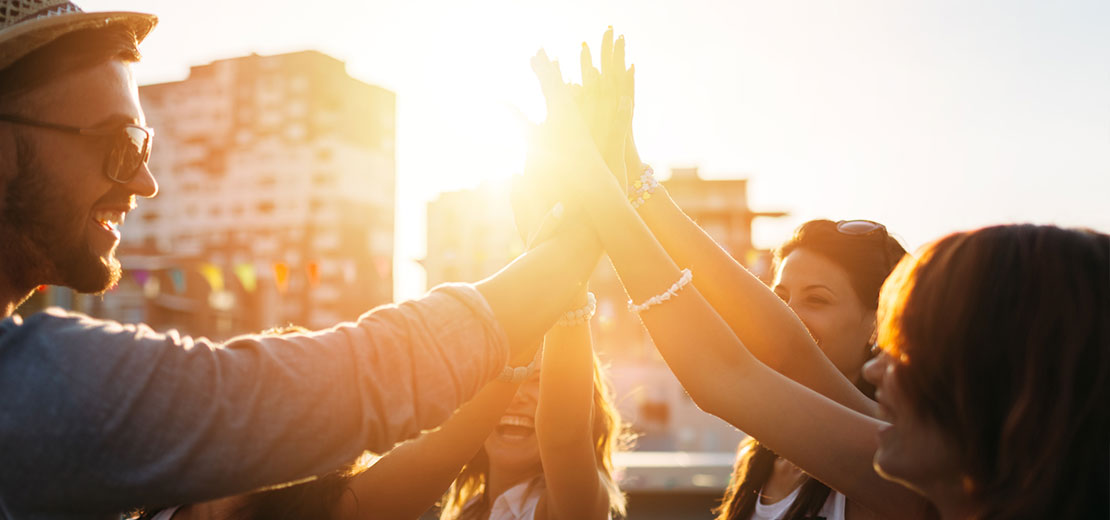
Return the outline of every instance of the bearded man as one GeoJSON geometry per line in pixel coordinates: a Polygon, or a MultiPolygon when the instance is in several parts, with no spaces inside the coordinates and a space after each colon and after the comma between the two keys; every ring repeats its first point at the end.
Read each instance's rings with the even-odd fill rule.
{"type": "Polygon", "coordinates": [[[126,215],[143,198],[156,196],[158,185],[147,164],[155,132],[146,126],[130,65],[139,59],[138,44],[156,24],[155,16],[138,13],[86,13],[64,0],[0,0],[0,281],[0,495],[0,516],[7,518],[113,518],[126,509],[197,502],[329,472],[354,460],[364,450],[381,451],[440,423],[491,378],[518,376],[533,357],[541,337],[567,307],[596,264],[600,249],[592,233],[566,231],[541,244],[486,281],[440,287],[419,300],[379,308],[325,331],[278,336],[243,336],[221,344],[55,310],[24,317],[13,313],[39,284],[65,285],[81,292],[100,293],[118,281],[122,269],[114,255],[126,215]]]}

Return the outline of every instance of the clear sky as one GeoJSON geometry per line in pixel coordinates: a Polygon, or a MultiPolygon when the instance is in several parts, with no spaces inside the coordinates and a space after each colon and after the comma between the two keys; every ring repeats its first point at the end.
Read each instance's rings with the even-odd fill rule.
{"type": "Polygon", "coordinates": [[[608,24],[627,37],[629,58],[638,68],[635,130],[642,157],[662,172],[673,166],[697,166],[706,178],[750,177],[750,202],[756,210],[790,210],[792,217],[755,224],[756,245],[771,247],[807,218],[865,218],[882,221],[913,249],[948,232],[995,223],[1022,221],[1087,226],[1110,232],[1110,3],[1103,0],[1044,2],[1018,0],[774,2],[689,0],[434,1],[400,0],[345,1],[78,0],[85,10],[138,10],[158,14],[162,22],[141,48],[146,58],[136,69],[140,84],[182,79],[190,66],[257,51],[260,55],[314,48],[345,60],[352,76],[398,92],[398,162],[397,297],[416,296],[423,288],[423,275],[412,261],[424,253],[424,203],[440,193],[515,174],[523,161],[522,141],[509,106],[516,106],[535,121],[543,117],[542,99],[527,60],[540,46],[562,62],[565,75],[577,80],[577,55],[582,40],[595,44],[608,24]]]}

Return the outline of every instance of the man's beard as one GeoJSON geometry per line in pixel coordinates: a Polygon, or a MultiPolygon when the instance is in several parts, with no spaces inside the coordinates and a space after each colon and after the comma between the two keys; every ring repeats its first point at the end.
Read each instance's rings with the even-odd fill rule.
{"type": "MultiPolygon", "coordinates": [[[[67,191],[81,188],[54,184],[34,156],[34,151],[17,135],[17,174],[7,183],[3,208],[0,212],[0,242],[5,243],[2,264],[10,286],[30,289],[41,284],[62,285],[83,293],[100,293],[112,287],[119,281],[122,271],[113,249],[101,257],[91,250],[88,233],[90,215],[86,213],[90,208],[78,208],[66,195],[67,191]]],[[[110,196],[120,200],[129,199],[130,195],[113,189],[104,199],[110,196]]]]}

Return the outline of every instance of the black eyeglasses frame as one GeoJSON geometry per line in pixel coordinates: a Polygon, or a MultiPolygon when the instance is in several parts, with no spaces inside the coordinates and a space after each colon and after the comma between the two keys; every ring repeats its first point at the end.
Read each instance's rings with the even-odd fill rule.
{"type": "MultiPolygon", "coordinates": [[[[13,115],[6,115],[0,114],[0,121],[20,125],[53,130],[78,135],[100,137],[118,137],[122,135],[127,141],[131,141],[131,136],[127,134],[129,128],[139,130],[145,134],[140,152],[141,160],[125,174],[121,174],[123,164],[121,148],[121,144],[114,144],[107,157],[103,169],[104,175],[113,181],[122,184],[130,183],[138,174],[142,166],[148,162],[151,151],[154,132],[152,128],[130,123],[111,127],[97,128],[85,128],[34,120],[13,115]],[[114,167],[110,164],[114,159],[116,163],[114,167]]],[[[130,146],[129,143],[122,146],[130,146]]]]}

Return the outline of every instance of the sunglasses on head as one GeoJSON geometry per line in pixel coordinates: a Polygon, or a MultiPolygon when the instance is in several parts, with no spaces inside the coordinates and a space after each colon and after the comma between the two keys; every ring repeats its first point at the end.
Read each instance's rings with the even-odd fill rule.
{"type": "Polygon", "coordinates": [[[79,135],[102,137],[110,139],[111,143],[102,172],[111,180],[118,183],[128,183],[135,178],[149,159],[154,131],[150,128],[130,123],[113,127],[99,128],[83,128],[32,120],[12,115],[0,115],[0,121],[21,125],[54,130],[79,135]]]}
{"type": "Polygon", "coordinates": [[[836,230],[842,234],[852,236],[870,236],[882,234],[885,239],[886,231],[885,225],[869,220],[841,220],[836,223],[836,230]]]}

